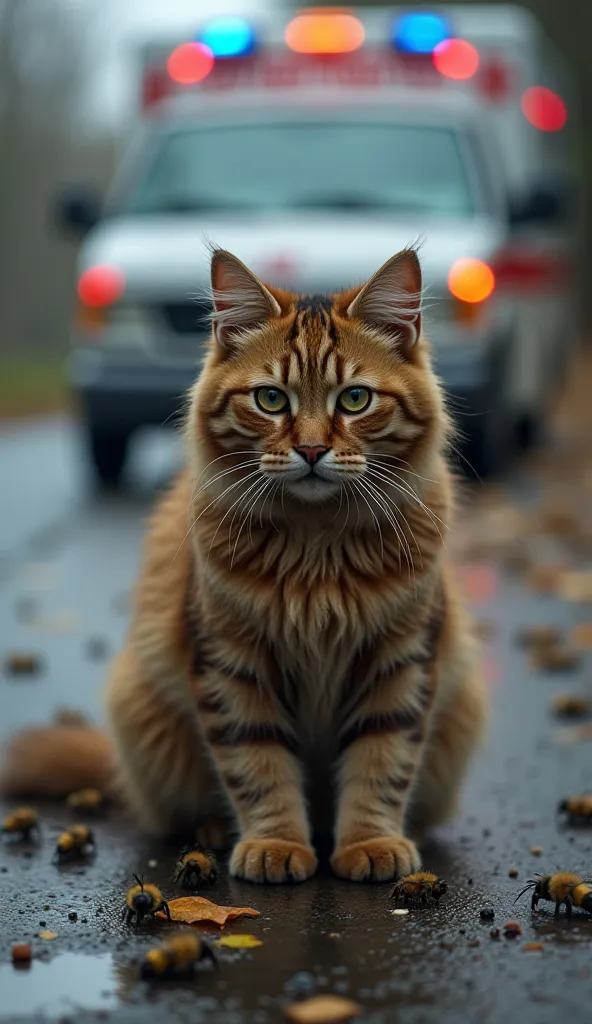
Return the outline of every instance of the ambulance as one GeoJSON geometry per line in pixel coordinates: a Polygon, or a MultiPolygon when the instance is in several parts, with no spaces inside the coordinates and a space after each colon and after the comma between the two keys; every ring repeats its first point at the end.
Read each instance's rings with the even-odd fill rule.
{"type": "Polygon", "coordinates": [[[142,50],[141,115],[107,196],[100,203],[91,187],[67,189],[60,203],[61,224],[82,233],[69,379],[81,402],[90,458],[101,483],[118,482],[134,432],[141,427],[174,422],[183,411],[186,392],[198,371],[207,336],[208,240],[234,252],[264,280],[305,293],[327,293],[361,283],[391,255],[419,238],[426,291],[426,331],[459,428],[458,454],[479,476],[500,469],[519,438],[527,442],[544,419],[577,333],[574,276],[578,193],[573,177],[573,141],[577,113],[570,76],[535,18],[518,6],[455,4],[432,9],[377,8],[286,11],[253,19],[224,15],[188,27],[185,35],[148,43],[142,50]]]}

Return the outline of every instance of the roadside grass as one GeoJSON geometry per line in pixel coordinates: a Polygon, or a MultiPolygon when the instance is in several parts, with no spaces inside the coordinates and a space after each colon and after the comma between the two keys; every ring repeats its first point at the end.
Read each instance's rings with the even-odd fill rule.
{"type": "Polygon", "coordinates": [[[64,356],[39,356],[32,354],[20,357],[0,355],[0,419],[30,416],[61,410],[67,406],[68,399],[63,370],[64,364],[64,356]]]}

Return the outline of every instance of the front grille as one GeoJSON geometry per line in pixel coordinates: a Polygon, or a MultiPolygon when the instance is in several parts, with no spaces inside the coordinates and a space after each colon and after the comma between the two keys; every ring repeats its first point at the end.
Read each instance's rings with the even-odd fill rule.
{"type": "Polygon", "coordinates": [[[167,325],[172,332],[182,335],[203,335],[209,332],[208,320],[211,310],[211,304],[206,300],[195,300],[163,304],[162,313],[167,325]]]}

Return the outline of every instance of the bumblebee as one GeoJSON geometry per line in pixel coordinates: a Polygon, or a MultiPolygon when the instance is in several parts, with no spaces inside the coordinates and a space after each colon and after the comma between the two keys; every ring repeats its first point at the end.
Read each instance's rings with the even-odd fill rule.
{"type": "Polygon", "coordinates": [[[211,959],[216,966],[217,960],[212,947],[197,935],[191,934],[180,934],[173,937],[159,947],[148,951],[142,961],[140,968],[141,977],[145,979],[169,979],[193,973],[196,963],[205,959],[211,959]]]}
{"type": "Polygon", "coordinates": [[[135,914],[136,923],[140,924],[145,916],[153,916],[159,911],[163,910],[170,922],[171,919],[170,912],[168,904],[157,887],[151,884],[145,884],[143,880],[134,875],[137,884],[129,889],[126,896],[126,907],[123,912],[128,924],[132,921],[135,914]]]}
{"type": "Polygon", "coordinates": [[[564,798],[559,804],[557,809],[559,814],[566,814],[567,822],[571,825],[586,823],[592,824],[592,795],[578,795],[564,798]]]}
{"type": "Polygon", "coordinates": [[[99,809],[103,803],[103,797],[100,791],[92,788],[88,788],[70,793],[66,801],[67,805],[71,810],[78,811],[93,812],[99,809]]]}
{"type": "Polygon", "coordinates": [[[428,872],[417,872],[406,876],[398,881],[391,893],[391,897],[402,899],[406,903],[416,899],[422,903],[428,903],[430,896],[437,904],[447,891],[447,882],[436,875],[428,872]]]}
{"type": "Polygon", "coordinates": [[[25,840],[29,840],[34,832],[35,838],[39,838],[39,817],[37,813],[34,809],[22,806],[5,817],[2,823],[2,832],[7,835],[17,836],[21,839],[25,840]]]}
{"type": "Polygon", "coordinates": [[[536,875],[534,879],[530,879],[527,884],[517,896],[515,902],[528,890],[532,890],[531,908],[534,912],[540,899],[555,902],[555,916],[559,915],[561,904],[565,904],[567,918],[572,916],[572,906],[580,907],[588,913],[592,914],[592,886],[580,876],[574,873],[566,872],[559,872],[549,876],[536,875]]]}
{"type": "Polygon", "coordinates": [[[54,857],[54,861],[58,862],[69,858],[80,857],[86,853],[95,851],[95,840],[92,830],[85,825],[75,825],[62,833],[58,838],[54,857]]]}
{"type": "Polygon", "coordinates": [[[174,878],[174,883],[180,882],[184,888],[197,888],[199,884],[208,884],[214,882],[218,875],[218,866],[215,856],[197,844],[193,847],[187,847],[181,852],[174,878]]]}

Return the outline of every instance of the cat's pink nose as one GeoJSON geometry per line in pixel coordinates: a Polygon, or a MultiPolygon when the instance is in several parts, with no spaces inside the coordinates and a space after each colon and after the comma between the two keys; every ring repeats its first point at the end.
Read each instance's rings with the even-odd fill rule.
{"type": "Polygon", "coordinates": [[[295,448],[298,453],[309,465],[313,465],[325,454],[329,451],[329,447],[322,445],[300,445],[295,448]]]}

